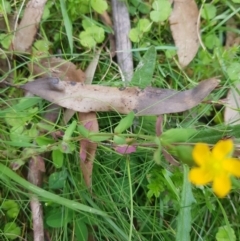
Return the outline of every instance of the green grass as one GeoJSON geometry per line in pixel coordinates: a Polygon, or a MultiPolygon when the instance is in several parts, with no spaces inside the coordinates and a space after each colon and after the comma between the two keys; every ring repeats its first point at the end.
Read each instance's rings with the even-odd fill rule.
{"type": "MultiPolygon", "coordinates": [[[[156,149],[160,150],[162,142],[155,138],[156,134],[155,129],[156,117],[141,117],[135,118],[133,126],[118,136],[133,138],[137,146],[137,151],[129,155],[122,155],[113,150],[110,140],[99,142],[94,162],[92,194],[85,185],[79,164],[79,134],[76,127],[67,143],[74,150],[69,153],[63,153],[64,159],[62,168],[56,168],[50,153],[61,145],[62,139],[54,140],[50,134],[57,130],[65,132],[68,126],[62,124],[63,112],[59,114],[56,123],[48,123],[48,130],[43,134],[37,133],[48,145],[38,144],[36,134],[40,129],[39,124],[50,103],[38,97],[30,98],[23,97],[23,90],[3,86],[0,91],[0,240],[12,240],[4,228],[7,223],[14,222],[20,229],[19,237],[14,240],[33,240],[31,211],[29,206],[31,194],[36,194],[42,204],[44,212],[44,226],[52,241],[84,241],[90,233],[98,241],[104,240],[117,241],[173,241],[215,241],[217,233],[226,237],[216,241],[232,241],[239,240],[240,232],[239,205],[239,179],[234,179],[232,192],[225,199],[218,199],[214,194],[210,185],[199,188],[191,185],[185,180],[187,169],[180,157],[175,153],[180,166],[171,166],[162,154],[157,156],[156,149]],[[46,167],[42,188],[37,188],[27,181],[28,163],[30,157],[43,154],[46,167]],[[17,205],[18,214],[13,218],[6,213],[13,207],[4,208],[5,201],[13,200],[17,205]],[[185,240],[178,239],[180,230],[184,231],[188,224],[191,229],[189,236],[187,231],[181,235],[187,235],[185,240]],[[19,166],[16,171],[11,169],[12,165],[19,166]],[[219,231],[224,225],[227,231],[219,231]],[[232,237],[232,230],[237,238],[232,237]],[[193,193],[194,201],[191,197],[193,193]]],[[[192,128],[197,130],[196,134],[182,141],[192,147],[195,142],[205,142],[213,145],[224,136],[231,135],[239,146],[240,126],[226,127],[223,120],[224,106],[218,105],[220,98],[225,98],[228,90],[239,78],[239,69],[232,69],[232,63],[239,63],[239,46],[224,49],[227,28],[226,23],[233,16],[237,25],[229,30],[239,34],[239,5],[230,1],[216,1],[212,3],[217,9],[216,16],[211,19],[201,19],[201,37],[206,50],[201,47],[191,64],[185,70],[179,69],[176,58],[166,58],[166,51],[175,50],[168,22],[161,24],[153,24],[150,31],[144,34],[139,43],[133,43],[132,49],[135,67],[148,48],[153,45],[157,51],[156,65],[151,83],[154,87],[172,89],[181,91],[194,87],[199,81],[219,75],[222,83],[206,100],[214,100],[209,104],[203,103],[185,113],[163,115],[163,132],[170,129],[181,130],[192,128]],[[220,42],[210,48],[206,39],[213,34],[220,42]]],[[[48,18],[43,19],[36,40],[43,40],[50,43],[48,53],[62,58],[69,59],[84,71],[94,56],[94,50],[82,47],[77,37],[82,30],[81,21],[87,18],[93,19],[95,24],[105,29],[106,36],[110,29],[104,26],[95,12],[77,15],[66,10],[62,0],[61,3],[48,4],[49,14],[48,18]]],[[[117,65],[109,57],[109,53],[104,49],[101,54],[96,72],[92,84],[112,86],[123,86],[117,65]]],[[[11,62],[11,68],[2,75],[1,80],[8,75],[14,84],[22,84],[33,78],[26,65],[39,56],[20,55],[11,62]]],[[[101,131],[112,137],[116,126],[124,116],[117,113],[96,113],[101,131]]],[[[145,16],[138,9],[136,15],[130,18],[134,27],[137,20],[145,16]]],[[[16,1],[11,1],[12,11],[19,11],[21,3],[16,1]]],[[[10,53],[4,47],[5,41],[1,47],[5,55],[10,53]]],[[[1,33],[9,35],[7,30],[1,29],[1,33]]],[[[75,1],[71,1],[69,9],[73,8],[75,1]]],[[[71,121],[78,120],[76,114],[71,121]]],[[[198,2],[199,9],[204,3],[198,2]]],[[[76,0],[75,5],[81,2],[76,0]]]]}

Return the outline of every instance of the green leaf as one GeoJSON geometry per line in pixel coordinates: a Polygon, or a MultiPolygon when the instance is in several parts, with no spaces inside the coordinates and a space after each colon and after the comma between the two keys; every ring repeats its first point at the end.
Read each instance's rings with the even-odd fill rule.
{"type": "Polygon", "coordinates": [[[61,168],[63,166],[63,162],[64,158],[63,153],[58,149],[54,150],[52,152],[52,157],[53,163],[56,168],[61,168]]]}
{"type": "Polygon", "coordinates": [[[0,14],[4,15],[5,14],[10,14],[11,12],[11,6],[10,2],[5,0],[1,0],[0,5],[0,14]]]}
{"type": "Polygon", "coordinates": [[[87,29],[92,27],[93,25],[94,27],[94,24],[92,20],[88,18],[83,20],[82,21],[82,28],[83,26],[84,30],[88,30],[87,29]]]}
{"type": "Polygon", "coordinates": [[[207,35],[204,41],[205,44],[207,48],[211,49],[215,49],[213,48],[217,47],[221,46],[221,42],[219,38],[216,34],[209,34],[211,35],[207,35]]]}
{"type": "Polygon", "coordinates": [[[140,40],[142,36],[142,32],[137,28],[132,28],[129,33],[129,37],[132,42],[138,43],[140,40]]]}
{"type": "Polygon", "coordinates": [[[171,3],[167,0],[157,0],[153,2],[152,7],[154,10],[150,12],[150,19],[155,22],[160,22],[164,21],[168,19],[170,15],[172,10],[171,5],[171,3]]]}
{"type": "Polygon", "coordinates": [[[146,52],[139,63],[135,71],[132,79],[131,82],[132,85],[138,86],[141,88],[146,88],[144,87],[150,86],[155,68],[156,56],[156,50],[154,46],[151,46],[146,52]]]}
{"type": "Polygon", "coordinates": [[[144,2],[140,2],[139,6],[138,7],[139,12],[143,14],[149,14],[151,7],[148,3],[144,2]]]}
{"type": "Polygon", "coordinates": [[[66,169],[63,170],[59,172],[56,172],[52,173],[49,177],[49,188],[52,189],[59,189],[64,187],[67,177],[68,174],[66,169]]]}
{"type": "Polygon", "coordinates": [[[169,49],[165,51],[166,56],[168,59],[172,59],[175,55],[176,57],[177,51],[175,50],[171,50],[169,49]]]}
{"type": "Polygon", "coordinates": [[[161,192],[165,191],[164,190],[163,186],[159,183],[155,182],[153,182],[149,184],[148,183],[147,187],[149,190],[147,194],[147,196],[149,199],[153,197],[154,195],[157,199],[160,196],[161,192]]]}
{"type": "Polygon", "coordinates": [[[43,55],[44,54],[48,54],[49,50],[49,45],[50,45],[48,41],[46,40],[37,40],[37,42],[36,40],[32,49],[33,51],[34,56],[35,55],[39,55],[39,54],[43,55]]]}
{"type": "Polygon", "coordinates": [[[204,5],[203,9],[201,13],[202,18],[211,20],[212,19],[216,16],[217,9],[216,8],[213,4],[209,3],[208,3],[204,4],[204,5]]]}
{"type": "Polygon", "coordinates": [[[104,29],[93,24],[92,23],[90,27],[89,25],[91,24],[86,22],[88,21],[84,22],[86,30],[82,32],[79,35],[79,39],[81,44],[85,47],[91,48],[95,47],[97,43],[101,43],[103,42],[105,37],[104,30],[104,29]]]}
{"type": "Polygon", "coordinates": [[[86,138],[88,138],[90,132],[89,131],[89,130],[82,125],[78,125],[77,128],[78,131],[80,135],[81,135],[86,138]]]}
{"type": "Polygon", "coordinates": [[[157,165],[160,165],[161,163],[161,147],[158,147],[154,152],[153,159],[157,165]]]}
{"type": "Polygon", "coordinates": [[[71,153],[75,150],[75,146],[74,143],[67,141],[69,142],[63,141],[59,144],[59,150],[60,150],[64,153],[71,153]]]}
{"type": "Polygon", "coordinates": [[[19,206],[17,202],[13,200],[6,200],[2,202],[1,208],[6,211],[7,211],[7,216],[11,218],[16,218],[18,215],[20,210],[19,206]]]}
{"type": "Polygon", "coordinates": [[[121,136],[115,135],[114,134],[113,142],[118,145],[126,144],[126,138],[121,136]]]}
{"type": "Polygon", "coordinates": [[[75,131],[77,124],[78,123],[74,120],[67,128],[65,132],[63,137],[63,141],[68,141],[70,140],[72,136],[74,131],[75,131]]]}
{"type": "Polygon", "coordinates": [[[110,137],[109,133],[102,133],[96,132],[98,133],[91,132],[89,136],[89,139],[94,142],[100,142],[105,141],[111,139],[111,135],[110,137]]]}
{"type": "Polygon", "coordinates": [[[4,232],[5,237],[11,240],[13,240],[21,236],[21,231],[20,226],[19,228],[15,222],[10,222],[5,224],[3,232],[4,232]]]}
{"type": "Polygon", "coordinates": [[[119,124],[115,127],[114,132],[114,133],[119,134],[126,130],[131,126],[132,126],[135,115],[133,111],[130,112],[130,113],[120,120],[119,124]]]}
{"type": "Polygon", "coordinates": [[[177,219],[176,241],[190,241],[190,234],[192,222],[191,211],[191,207],[195,200],[192,193],[191,185],[188,179],[188,177],[189,169],[187,165],[183,165],[183,186],[180,204],[180,210],[177,219]]]}
{"type": "Polygon", "coordinates": [[[45,4],[43,13],[42,18],[43,20],[47,20],[50,16],[50,4],[45,4]]]}
{"type": "Polygon", "coordinates": [[[12,39],[13,36],[10,34],[6,34],[2,33],[1,35],[0,33],[0,40],[1,44],[4,49],[9,49],[12,39]]]}
{"type": "Polygon", "coordinates": [[[38,145],[42,147],[43,146],[45,146],[50,145],[55,143],[55,140],[48,138],[44,136],[38,136],[35,140],[38,145]]]}
{"type": "Polygon", "coordinates": [[[97,43],[101,43],[103,42],[105,37],[104,33],[104,29],[100,27],[96,26],[94,26],[86,30],[89,31],[92,35],[92,36],[97,43]]]}
{"type": "Polygon", "coordinates": [[[227,73],[230,79],[234,81],[239,80],[240,80],[240,63],[236,62],[232,62],[227,68],[227,73]]]}
{"type": "Polygon", "coordinates": [[[77,220],[74,222],[75,230],[74,228],[75,234],[74,232],[76,239],[76,240],[87,241],[88,239],[88,230],[86,224],[81,220],[77,220]]]}
{"type": "Polygon", "coordinates": [[[232,2],[236,3],[240,3],[240,0],[232,0],[232,2]]]}
{"type": "Polygon", "coordinates": [[[91,6],[97,13],[101,14],[105,11],[107,10],[108,6],[107,2],[104,0],[91,0],[91,6]]]}
{"type": "Polygon", "coordinates": [[[8,210],[12,208],[18,207],[18,203],[16,201],[12,200],[4,200],[1,205],[1,208],[4,210],[8,210]]]}
{"type": "Polygon", "coordinates": [[[191,166],[195,163],[192,156],[193,146],[187,145],[178,145],[174,146],[169,147],[168,151],[183,163],[187,164],[191,166]]]}
{"type": "Polygon", "coordinates": [[[224,226],[221,227],[220,226],[216,235],[216,240],[219,241],[236,241],[236,237],[235,233],[233,229],[227,225],[224,226]]]}
{"type": "Polygon", "coordinates": [[[137,27],[140,31],[141,32],[146,32],[150,31],[152,23],[147,19],[145,18],[141,19],[138,21],[137,27]]]}
{"type": "Polygon", "coordinates": [[[73,217],[73,213],[71,210],[67,209],[64,209],[60,208],[53,211],[48,215],[47,215],[46,219],[46,223],[49,227],[54,228],[59,228],[63,227],[68,224],[68,223],[72,221],[73,217]]]}
{"type": "Polygon", "coordinates": [[[168,145],[172,143],[179,143],[188,141],[190,138],[192,136],[197,133],[198,133],[198,131],[194,129],[186,128],[187,129],[181,128],[183,129],[170,129],[166,131],[160,136],[162,144],[164,145],[168,145]]]}

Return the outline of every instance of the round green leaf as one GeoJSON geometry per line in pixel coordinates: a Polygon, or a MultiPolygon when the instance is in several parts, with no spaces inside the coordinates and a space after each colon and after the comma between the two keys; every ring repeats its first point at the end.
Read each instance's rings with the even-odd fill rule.
{"type": "Polygon", "coordinates": [[[64,209],[56,209],[49,214],[46,219],[46,222],[49,227],[56,228],[60,228],[64,226],[70,222],[72,221],[73,217],[73,212],[70,210],[66,210],[68,211],[63,212],[64,209]]]}
{"type": "Polygon", "coordinates": [[[206,47],[210,49],[214,49],[216,47],[221,46],[221,43],[219,37],[218,38],[216,34],[209,34],[211,35],[207,35],[204,42],[205,42],[206,47]]]}
{"type": "Polygon", "coordinates": [[[138,43],[140,40],[142,34],[139,29],[135,28],[132,28],[129,33],[129,37],[132,42],[138,43]]]}
{"type": "Polygon", "coordinates": [[[146,32],[150,31],[152,23],[147,19],[140,19],[138,22],[137,26],[140,31],[142,32],[146,32]]]}
{"type": "Polygon", "coordinates": [[[10,222],[5,224],[3,232],[4,232],[5,237],[9,239],[10,240],[14,240],[20,236],[21,235],[21,231],[20,226],[19,228],[15,222],[10,222]]]}
{"type": "Polygon", "coordinates": [[[202,18],[206,19],[210,19],[209,20],[214,18],[216,15],[217,10],[215,6],[214,5],[210,3],[206,3],[206,5],[205,3],[203,9],[201,13],[202,18]]]}
{"type": "Polygon", "coordinates": [[[63,188],[65,184],[66,179],[68,174],[66,170],[63,170],[59,172],[55,172],[50,175],[49,180],[49,188],[52,189],[56,189],[63,188]]]}
{"type": "Polygon", "coordinates": [[[85,31],[84,31],[80,33],[79,38],[81,44],[85,47],[92,48],[96,46],[96,42],[92,36],[91,35],[91,34],[85,31]]]}
{"type": "Polygon", "coordinates": [[[167,0],[157,0],[153,2],[152,6],[154,10],[150,12],[150,17],[152,21],[156,22],[160,22],[164,21],[168,19],[170,15],[172,10],[171,5],[171,3],[167,0]]]}
{"type": "Polygon", "coordinates": [[[105,37],[104,33],[104,29],[97,26],[94,26],[89,29],[89,31],[91,31],[92,36],[97,43],[101,43],[103,42],[105,37]]]}
{"type": "Polygon", "coordinates": [[[218,231],[216,235],[216,240],[219,241],[236,241],[236,236],[233,229],[230,227],[226,225],[225,226],[219,227],[218,231]]]}
{"type": "Polygon", "coordinates": [[[105,11],[107,10],[108,6],[107,2],[104,0],[91,0],[91,6],[97,13],[101,14],[105,11]]]}

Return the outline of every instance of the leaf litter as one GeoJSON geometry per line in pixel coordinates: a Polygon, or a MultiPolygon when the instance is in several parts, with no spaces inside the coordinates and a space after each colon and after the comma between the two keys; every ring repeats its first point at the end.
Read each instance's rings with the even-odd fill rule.
{"type": "Polygon", "coordinates": [[[173,3],[174,5],[173,10],[169,19],[170,23],[170,27],[176,47],[178,48],[177,53],[179,62],[182,67],[186,67],[192,60],[195,56],[198,50],[199,46],[198,32],[199,30],[197,24],[199,12],[196,2],[193,0],[181,0],[183,1],[174,0],[173,3]]]}
{"type": "Polygon", "coordinates": [[[180,91],[148,87],[143,90],[136,87],[121,88],[100,86],[98,85],[87,85],[80,83],[65,81],[61,81],[57,78],[40,78],[21,86],[24,89],[47,100],[60,106],[82,112],[116,111],[123,114],[127,114],[131,111],[135,112],[137,116],[152,115],[158,115],[162,114],[182,112],[192,108],[201,102],[219,83],[219,79],[212,78],[201,82],[194,88],[190,90],[180,91]]]}

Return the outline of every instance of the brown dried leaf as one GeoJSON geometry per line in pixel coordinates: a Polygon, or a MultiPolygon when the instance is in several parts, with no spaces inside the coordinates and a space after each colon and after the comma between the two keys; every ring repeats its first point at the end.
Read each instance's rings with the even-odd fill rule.
{"type": "MultiPolygon", "coordinates": [[[[90,63],[85,71],[85,75],[84,82],[86,84],[91,84],[94,77],[94,76],[98,63],[101,51],[101,48],[100,51],[99,49],[90,63]]],[[[65,125],[71,119],[75,112],[74,110],[68,109],[66,110],[65,110],[63,118],[65,125]]],[[[82,80],[81,82],[83,82],[82,80]]]]}
{"type": "Polygon", "coordinates": [[[41,19],[43,12],[45,4],[48,0],[32,0],[30,1],[29,1],[25,9],[23,17],[19,25],[16,30],[16,33],[13,40],[12,46],[13,50],[18,51],[26,52],[31,47],[38,29],[39,23],[41,19]]]}
{"type": "Polygon", "coordinates": [[[226,31],[226,40],[225,47],[228,48],[229,48],[233,46],[239,46],[240,43],[240,39],[239,34],[236,33],[232,31],[231,30],[232,29],[237,29],[237,22],[233,19],[235,18],[230,18],[227,22],[226,26],[228,30],[229,28],[230,30],[231,31],[226,31]]]}
{"type": "Polygon", "coordinates": [[[35,62],[30,63],[28,67],[29,67],[29,71],[34,75],[36,76],[40,76],[44,78],[51,77],[56,77],[62,79],[62,80],[80,82],[84,82],[86,78],[85,74],[82,70],[72,63],[67,60],[61,59],[62,58],[50,57],[51,58],[46,57],[42,58],[35,62]]]}
{"type": "Polygon", "coordinates": [[[158,115],[166,113],[172,113],[181,112],[192,108],[201,102],[218,84],[220,80],[213,78],[200,82],[198,86],[190,90],[182,91],[178,91],[166,89],[161,89],[149,87],[143,90],[135,87],[124,88],[108,87],[96,85],[84,85],[83,83],[79,83],[66,81],[61,81],[56,78],[47,78],[43,79],[37,79],[20,87],[51,102],[70,109],[81,112],[114,111],[124,114],[134,111],[137,116],[154,115],[158,115]]]}
{"type": "Polygon", "coordinates": [[[197,26],[197,22],[199,13],[195,0],[174,0],[174,7],[170,17],[170,26],[175,44],[178,49],[177,52],[180,65],[183,67],[187,66],[192,60],[196,54],[198,50],[199,45],[198,32],[199,30],[197,26]]]}
{"type": "MultiPolygon", "coordinates": [[[[97,147],[97,144],[89,141],[90,140],[84,139],[80,141],[80,159],[81,157],[80,165],[83,175],[86,185],[90,190],[92,185],[92,180],[93,160],[94,160],[97,147]]],[[[82,124],[89,130],[94,132],[98,132],[99,130],[98,123],[95,112],[91,112],[89,113],[79,113],[79,117],[81,124],[82,124]]]]}
{"type": "Polygon", "coordinates": [[[231,88],[228,93],[227,98],[227,103],[224,114],[224,120],[226,124],[229,124],[233,125],[240,124],[240,111],[239,113],[240,107],[240,84],[235,85],[237,86],[231,88]]]}

